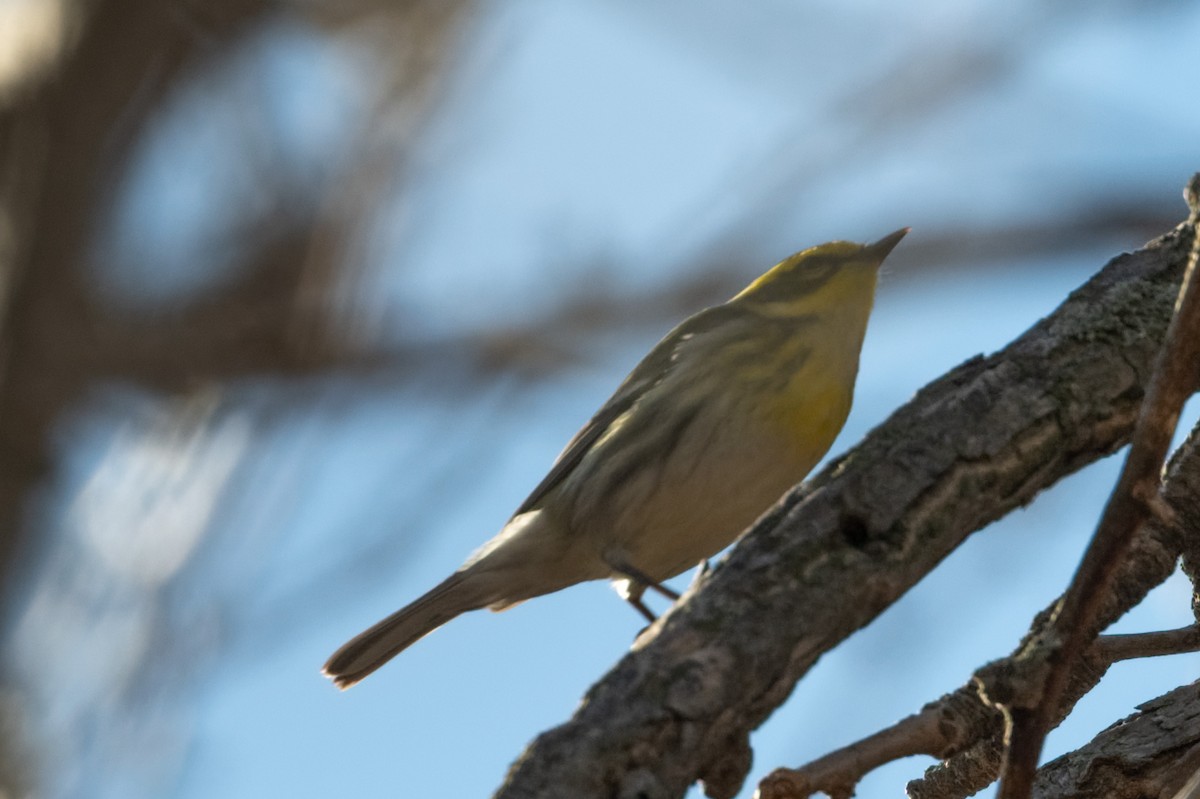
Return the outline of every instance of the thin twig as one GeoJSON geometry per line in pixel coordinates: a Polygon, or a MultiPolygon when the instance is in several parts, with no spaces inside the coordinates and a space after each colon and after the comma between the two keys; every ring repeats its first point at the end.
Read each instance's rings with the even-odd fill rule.
{"type": "Polygon", "coordinates": [[[835,799],[853,796],[856,785],[865,775],[882,765],[908,756],[934,753],[945,747],[947,736],[938,724],[941,713],[941,703],[931,703],[920,711],[883,730],[824,756],[798,769],[778,768],[761,781],[755,799],[802,799],[820,791],[835,799]]]}
{"type": "MultiPolygon", "coordinates": [[[[927,755],[938,757],[953,750],[957,741],[954,732],[962,729],[960,725],[942,723],[949,717],[958,717],[958,711],[972,708],[951,708],[955,703],[962,704],[964,697],[955,692],[928,704],[920,711],[874,734],[828,754],[798,769],[779,768],[761,781],[755,795],[756,799],[800,799],[822,792],[836,799],[852,796],[859,781],[876,768],[899,759],[915,755],[927,755]]],[[[975,702],[976,709],[982,706],[975,702]]]]}
{"type": "Polygon", "coordinates": [[[1100,659],[1107,665],[1126,660],[1186,653],[1200,650],[1200,625],[1194,624],[1185,627],[1163,631],[1133,634],[1111,634],[1098,637],[1092,649],[1094,655],[1100,659]]]}

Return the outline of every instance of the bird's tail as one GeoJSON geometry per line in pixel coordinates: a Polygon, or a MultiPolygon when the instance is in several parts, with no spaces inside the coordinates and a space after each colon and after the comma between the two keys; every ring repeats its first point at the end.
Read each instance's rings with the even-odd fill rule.
{"type": "Polygon", "coordinates": [[[321,669],[339,689],[346,689],[358,682],[425,635],[461,614],[487,605],[489,601],[483,588],[465,572],[457,572],[413,602],[356,636],[336,651],[321,669]]]}

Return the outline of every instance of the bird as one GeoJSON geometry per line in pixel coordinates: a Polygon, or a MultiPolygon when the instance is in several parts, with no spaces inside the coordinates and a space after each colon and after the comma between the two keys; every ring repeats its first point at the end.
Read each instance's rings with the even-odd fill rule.
{"type": "Polygon", "coordinates": [[[827,452],[848,416],[880,264],[910,229],[905,227],[869,245],[838,240],[798,252],[781,261],[727,301],[693,314],[668,333],[638,364],[588,422],[572,438],[541,481],[500,530],[439,585],[342,645],[327,661],[322,670],[341,690],[354,685],[425,635],[465,612],[483,608],[500,610],[587,580],[612,579],[619,593],[652,622],[655,616],[641,599],[647,588],[675,600],[679,595],[661,583],[722,551],[787,490],[801,481],[827,452]]]}

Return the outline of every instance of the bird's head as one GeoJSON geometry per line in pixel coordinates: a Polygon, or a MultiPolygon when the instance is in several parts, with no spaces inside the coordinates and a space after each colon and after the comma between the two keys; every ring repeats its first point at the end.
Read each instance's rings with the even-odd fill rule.
{"type": "Polygon", "coordinates": [[[910,228],[903,228],[871,244],[866,245],[842,241],[831,242],[801,251],[780,262],[731,299],[730,303],[742,305],[773,316],[797,316],[810,313],[820,313],[831,308],[870,305],[873,297],[878,269],[887,255],[908,232],[910,228]]]}

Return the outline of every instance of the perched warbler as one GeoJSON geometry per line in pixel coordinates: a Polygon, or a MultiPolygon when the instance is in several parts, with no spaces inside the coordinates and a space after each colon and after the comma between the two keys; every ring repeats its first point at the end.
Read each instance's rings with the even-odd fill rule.
{"type": "Polygon", "coordinates": [[[800,481],[827,452],[849,413],[860,353],[881,262],[907,232],[906,227],[868,246],[836,241],[797,253],[772,268],[731,299],[687,318],[652,349],[558,457],[551,470],[500,531],[440,585],[343,645],[324,666],[324,672],[341,689],[353,685],[423,636],[462,613],[484,607],[499,610],[589,579],[613,578],[626,599],[653,621],[641,598],[647,587],[677,599],[661,582],[714,555],[730,543],[787,489],[800,481]]]}

